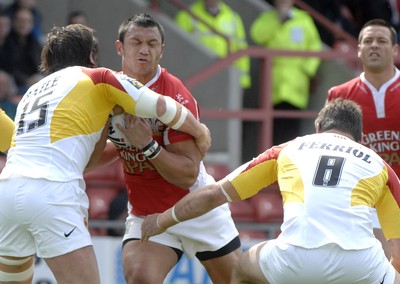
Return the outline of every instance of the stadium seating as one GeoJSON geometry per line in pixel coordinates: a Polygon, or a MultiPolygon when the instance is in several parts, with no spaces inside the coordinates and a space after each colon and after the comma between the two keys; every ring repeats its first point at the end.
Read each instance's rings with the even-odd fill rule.
{"type": "MultiPolygon", "coordinates": [[[[108,220],[109,206],[112,201],[117,195],[121,189],[118,187],[100,185],[98,186],[92,186],[85,189],[89,199],[89,220],[108,220]]],[[[107,235],[107,228],[90,228],[90,233],[93,235],[107,235]]]]}
{"type": "Polygon", "coordinates": [[[205,167],[208,173],[212,176],[213,176],[216,181],[220,180],[230,173],[231,170],[230,169],[227,165],[220,163],[222,164],[216,163],[205,163],[205,167]]]}
{"type": "Polygon", "coordinates": [[[255,222],[255,215],[254,208],[250,201],[248,200],[241,200],[243,201],[231,202],[230,204],[230,208],[232,217],[235,222],[255,222]]]}
{"type": "Polygon", "coordinates": [[[263,223],[282,223],[283,219],[283,210],[282,197],[279,191],[272,189],[270,190],[264,190],[253,196],[250,200],[253,206],[255,214],[255,221],[263,223]]]}
{"type": "Polygon", "coordinates": [[[87,187],[91,187],[93,186],[98,187],[100,186],[125,188],[125,182],[122,162],[118,159],[110,165],[91,171],[85,174],[84,177],[87,187]]]}

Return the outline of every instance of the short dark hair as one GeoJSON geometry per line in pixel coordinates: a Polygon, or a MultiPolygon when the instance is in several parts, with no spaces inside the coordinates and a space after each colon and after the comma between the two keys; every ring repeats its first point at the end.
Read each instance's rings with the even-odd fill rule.
{"type": "Polygon", "coordinates": [[[155,27],[159,30],[161,37],[161,42],[163,45],[164,41],[164,30],[161,24],[149,15],[144,13],[140,13],[132,16],[124,20],[122,24],[120,26],[118,32],[118,40],[123,43],[125,35],[130,27],[132,26],[145,27],[145,28],[150,27],[155,27]]]}
{"type": "Polygon", "coordinates": [[[98,42],[94,35],[94,30],[91,28],[81,24],[74,24],[61,27],[53,27],[51,31],[49,32],[41,54],[41,61],[40,70],[45,74],[49,74],[64,68],[71,66],[75,66],[94,67],[90,60],[91,52],[95,58],[97,58],[98,52],[98,42]]]}
{"type": "Polygon", "coordinates": [[[361,141],[362,133],[362,111],[359,105],[353,101],[346,99],[339,98],[333,100],[326,104],[322,110],[319,113],[315,121],[315,125],[319,124],[320,132],[323,132],[334,129],[347,133],[353,136],[354,140],[358,142],[361,141]]]}
{"type": "Polygon", "coordinates": [[[359,34],[358,41],[360,44],[362,39],[364,29],[367,27],[372,26],[380,26],[388,28],[391,34],[391,39],[392,45],[395,45],[397,42],[397,33],[395,29],[386,21],[382,19],[374,19],[367,21],[363,26],[359,34]]]}

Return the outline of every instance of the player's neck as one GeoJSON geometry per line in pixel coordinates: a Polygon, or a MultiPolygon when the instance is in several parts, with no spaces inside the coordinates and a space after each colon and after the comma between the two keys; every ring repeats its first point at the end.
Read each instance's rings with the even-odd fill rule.
{"type": "Polygon", "coordinates": [[[381,70],[377,71],[373,70],[365,70],[365,77],[369,83],[370,82],[378,91],[380,89],[382,85],[389,81],[391,79],[392,79],[395,74],[395,70],[393,66],[392,68],[388,68],[385,70],[381,70]]]}

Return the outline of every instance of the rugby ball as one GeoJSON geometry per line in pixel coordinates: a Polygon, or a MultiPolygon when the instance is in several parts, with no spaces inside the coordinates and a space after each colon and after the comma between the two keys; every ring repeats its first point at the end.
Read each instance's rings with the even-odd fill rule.
{"type": "Polygon", "coordinates": [[[117,123],[125,127],[126,123],[125,125],[124,113],[120,113],[122,114],[113,115],[111,116],[111,120],[109,128],[109,132],[108,136],[109,140],[113,142],[115,144],[120,147],[128,147],[133,145],[128,141],[126,137],[120,130],[117,126],[117,123]]]}

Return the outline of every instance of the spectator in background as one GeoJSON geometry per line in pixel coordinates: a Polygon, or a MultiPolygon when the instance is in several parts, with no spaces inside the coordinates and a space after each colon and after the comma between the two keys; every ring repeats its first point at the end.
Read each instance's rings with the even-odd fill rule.
{"type": "Polygon", "coordinates": [[[29,86],[31,78],[39,73],[38,66],[39,68],[42,45],[35,37],[33,34],[33,29],[34,19],[31,10],[24,8],[15,11],[12,21],[12,29],[3,48],[4,56],[6,56],[8,62],[4,69],[13,75],[17,84],[19,93],[21,94],[25,92],[29,86]]]}
{"type": "Polygon", "coordinates": [[[74,10],[69,13],[67,17],[67,24],[84,24],[82,25],[90,26],[88,17],[86,13],[80,10],[74,10]]]}
{"type": "MultiPolygon", "coordinates": [[[[344,31],[351,35],[356,35],[356,29],[353,17],[349,17],[349,13],[347,13],[347,9],[341,4],[341,0],[303,0],[303,2],[307,4],[329,20],[344,31]]],[[[316,21],[315,23],[318,30],[320,34],[322,41],[329,46],[333,47],[335,43],[338,39],[336,35],[331,31],[323,25],[316,21]]]]}
{"type": "Polygon", "coordinates": [[[9,16],[3,11],[0,11],[0,47],[2,47],[6,39],[10,32],[11,28],[11,20],[9,16]]]}
{"type": "Polygon", "coordinates": [[[7,62],[8,59],[5,52],[3,51],[6,41],[6,40],[11,30],[11,20],[8,14],[7,15],[4,11],[0,11],[0,68],[2,69],[6,68],[9,64],[7,62]]]}
{"type": "MultiPolygon", "coordinates": [[[[230,52],[235,52],[241,49],[245,49],[248,45],[244,26],[240,15],[234,11],[226,4],[221,0],[198,0],[189,7],[191,11],[199,20],[191,16],[187,11],[180,11],[176,16],[175,21],[182,29],[195,36],[198,41],[208,48],[218,56],[223,57],[228,55],[229,49],[227,41],[222,36],[215,33],[206,25],[203,22],[214,28],[217,31],[225,35],[229,38],[230,52]]],[[[251,84],[251,79],[249,74],[250,70],[250,58],[246,56],[237,60],[235,64],[240,73],[240,84],[243,90],[249,88],[251,84]]]]}
{"type": "Polygon", "coordinates": [[[389,0],[341,0],[342,5],[350,10],[356,28],[354,36],[357,36],[361,30],[364,24],[370,20],[379,18],[384,20],[389,23],[396,24],[392,22],[392,13],[393,15],[392,6],[389,0]]]}
{"type": "Polygon", "coordinates": [[[36,0],[14,0],[14,4],[13,2],[6,10],[10,17],[13,18],[14,15],[18,10],[23,8],[31,11],[33,16],[33,20],[32,35],[37,41],[42,42],[42,16],[40,10],[38,9],[36,0]]]}
{"type": "Polygon", "coordinates": [[[0,70],[0,107],[10,118],[14,119],[15,117],[18,102],[21,96],[17,96],[17,88],[13,77],[9,74],[3,70],[0,70]]]}
{"type": "MultiPolygon", "coordinates": [[[[269,49],[303,51],[320,51],[322,48],[322,43],[317,29],[311,16],[307,13],[293,6],[295,0],[274,0],[275,9],[261,13],[251,26],[250,33],[252,40],[257,44],[269,49]]],[[[277,57],[273,59],[272,82],[272,102],[275,110],[307,110],[310,91],[310,81],[315,75],[318,69],[320,62],[320,58],[308,57],[277,57]]],[[[273,144],[276,145],[294,138],[299,135],[300,123],[300,119],[295,119],[275,118],[273,125],[274,130],[273,139],[273,144]]]]}

